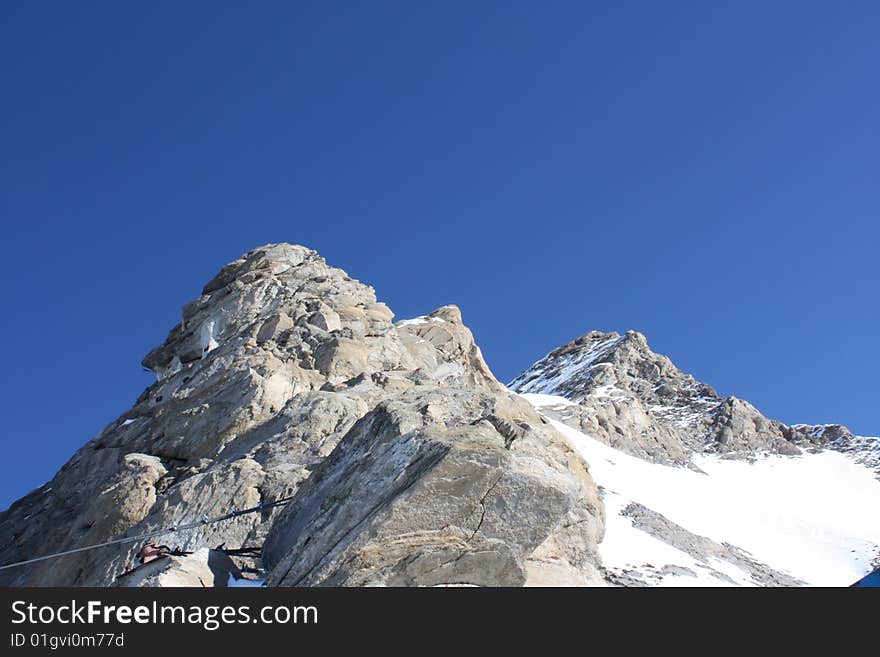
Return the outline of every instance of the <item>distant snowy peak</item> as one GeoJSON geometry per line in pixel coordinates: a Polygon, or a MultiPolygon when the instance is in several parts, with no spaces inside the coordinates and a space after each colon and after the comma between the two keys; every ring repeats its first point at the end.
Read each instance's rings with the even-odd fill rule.
{"type": "Polygon", "coordinates": [[[762,451],[796,456],[804,448],[828,448],[851,453],[867,466],[880,467],[880,440],[854,437],[844,425],[788,425],[766,418],[751,404],[736,397],[720,397],[712,387],[679,370],[669,358],[651,351],[644,335],[632,330],[624,334],[593,331],[551,352],[509,383],[509,387],[518,393],[561,396],[574,404],[556,408],[556,418],[625,452],[651,461],[692,465],[692,455],[703,453],[725,453],[751,456],[762,451]]]}
{"type": "Polygon", "coordinates": [[[880,523],[874,510],[880,499],[880,439],[855,437],[843,424],[790,426],[764,417],[752,404],[736,397],[721,397],[710,387],[678,369],[668,357],[653,352],[642,334],[630,331],[625,334],[591,332],[551,352],[510,383],[565,436],[589,464],[591,475],[600,486],[606,511],[604,540],[600,545],[603,573],[609,584],[628,586],[744,586],[850,585],[875,568],[880,554],[880,523]]]}
{"type": "Polygon", "coordinates": [[[604,333],[593,331],[555,350],[536,363],[509,384],[510,388],[522,393],[533,393],[564,396],[573,401],[578,401],[589,393],[595,369],[605,363],[605,360],[625,338],[616,333],[604,333]]]}
{"type": "Polygon", "coordinates": [[[644,335],[633,330],[624,333],[593,331],[555,350],[536,363],[508,385],[517,392],[560,395],[577,402],[589,396],[604,396],[613,397],[615,392],[633,392],[645,397],[653,397],[659,402],[685,397],[689,400],[705,399],[717,404],[721,401],[711,387],[682,372],[667,357],[651,351],[644,335]]]}

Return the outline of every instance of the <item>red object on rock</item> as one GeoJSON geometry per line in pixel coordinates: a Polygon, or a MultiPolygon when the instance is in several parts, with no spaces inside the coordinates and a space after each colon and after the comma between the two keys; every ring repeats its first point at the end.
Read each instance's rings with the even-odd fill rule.
{"type": "Polygon", "coordinates": [[[141,563],[145,564],[155,560],[161,557],[168,556],[169,547],[165,546],[159,546],[152,542],[150,542],[143,546],[140,552],[140,557],[141,563]]]}

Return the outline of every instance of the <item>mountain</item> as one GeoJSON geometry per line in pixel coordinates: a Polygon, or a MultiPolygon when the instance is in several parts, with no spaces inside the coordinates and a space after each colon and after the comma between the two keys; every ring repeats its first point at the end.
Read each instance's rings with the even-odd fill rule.
{"type": "Polygon", "coordinates": [[[517,392],[557,395],[577,404],[566,413],[578,415],[575,422],[568,418],[570,424],[627,453],[657,462],[686,464],[694,453],[750,454],[759,450],[788,455],[801,454],[803,449],[829,448],[851,453],[861,462],[872,467],[880,467],[880,451],[875,440],[855,436],[843,425],[788,425],[766,418],[751,404],[735,397],[720,397],[711,387],[678,369],[668,357],[651,352],[644,335],[633,330],[623,334],[593,331],[553,351],[511,382],[509,387],[517,392]]]}
{"type": "Polygon", "coordinates": [[[240,572],[266,579],[270,585],[454,585],[599,584],[597,546],[603,534],[603,507],[587,468],[562,435],[493,376],[455,306],[446,306],[417,319],[394,323],[391,309],[377,301],[373,290],[300,245],[277,244],[258,248],[223,268],[183,310],[180,323],[142,361],[158,378],[133,405],[78,451],[49,483],[19,500],[0,515],[0,565],[123,538],[189,525],[156,538],[183,553],[139,571],[137,555],[145,540],[111,545],[0,571],[0,583],[7,585],[106,585],[227,584],[240,572]],[[219,522],[204,522],[237,509],[258,510],[219,522]]]}
{"type": "Polygon", "coordinates": [[[735,397],[720,397],[712,388],[678,369],[669,358],[652,352],[644,336],[632,330],[626,334],[591,332],[549,353],[508,385],[526,398],[566,436],[590,464],[592,475],[601,488],[606,510],[606,534],[600,549],[606,580],[627,585],[752,584],[756,585],[851,584],[869,571],[880,555],[880,527],[875,510],[880,502],[880,440],[855,436],[843,425],[789,425],[764,417],[754,406],[735,397]]]}
{"type": "Polygon", "coordinates": [[[254,249],[223,268],[183,310],[181,320],[142,363],[157,376],[136,402],[73,455],[52,480],[0,512],[0,584],[27,586],[323,586],[574,586],[852,584],[876,566],[880,529],[874,510],[880,505],[877,439],[854,437],[843,425],[790,426],[766,418],[745,401],[719,395],[650,350],[642,334],[589,333],[538,361],[507,387],[497,382],[456,306],[445,306],[418,318],[398,321],[371,289],[301,245],[275,244],[254,249]]]}

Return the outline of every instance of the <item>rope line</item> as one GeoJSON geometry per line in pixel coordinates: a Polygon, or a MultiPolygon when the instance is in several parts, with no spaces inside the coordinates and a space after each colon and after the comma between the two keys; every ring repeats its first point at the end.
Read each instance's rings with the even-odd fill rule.
{"type": "Polygon", "coordinates": [[[91,550],[108,546],[138,541],[164,534],[178,532],[219,522],[243,515],[253,513],[278,506],[284,506],[294,498],[286,497],[266,504],[262,503],[255,507],[241,510],[234,510],[226,514],[212,518],[205,518],[199,521],[171,527],[129,537],[123,537],[96,544],[41,556],[0,566],[0,570],[3,570],[54,558],[91,550]]]}

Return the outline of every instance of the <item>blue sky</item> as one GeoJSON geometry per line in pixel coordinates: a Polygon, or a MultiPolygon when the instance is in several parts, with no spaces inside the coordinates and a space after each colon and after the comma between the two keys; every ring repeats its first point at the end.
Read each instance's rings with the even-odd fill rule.
{"type": "Polygon", "coordinates": [[[3,229],[3,449],[0,507],[48,480],[78,447],[130,405],[151,379],[139,361],[179,318],[179,310],[224,263],[257,245],[277,241],[302,242],[373,287],[401,318],[421,314],[447,303],[458,303],[498,377],[509,380],[550,349],[592,329],[644,331],[653,347],[720,391],[750,400],[767,415],[788,422],[844,422],[861,434],[880,434],[876,383],[880,220],[880,84],[880,5],[874,2],[527,2],[259,2],[19,2],[0,4],[0,217],[3,229]]]}

